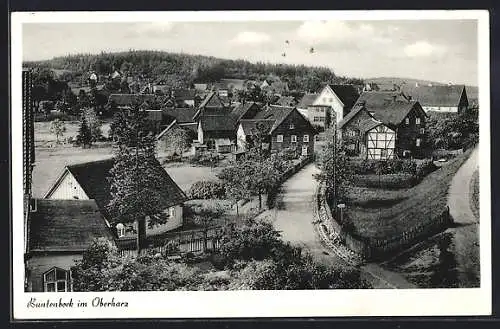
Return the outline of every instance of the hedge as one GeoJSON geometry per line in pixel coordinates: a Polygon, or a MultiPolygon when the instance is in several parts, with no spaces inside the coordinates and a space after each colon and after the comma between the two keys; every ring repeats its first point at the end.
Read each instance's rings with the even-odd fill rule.
{"type": "Polygon", "coordinates": [[[412,187],[415,183],[414,176],[410,174],[403,173],[401,174],[391,174],[379,175],[375,174],[361,175],[354,175],[353,180],[354,185],[359,187],[378,188],[385,188],[392,189],[403,188],[407,188],[412,187]]]}
{"type": "Polygon", "coordinates": [[[189,195],[194,199],[221,199],[225,197],[225,188],[223,184],[219,182],[213,181],[198,181],[193,184],[189,190],[189,195]]]}
{"type": "Polygon", "coordinates": [[[351,160],[350,164],[355,174],[361,175],[370,174],[396,174],[401,173],[414,174],[416,173],[417,165],[415,161],[408,159],[391,159],[383,161],[377,160],[366,159],[361,161],[351,160]]]}

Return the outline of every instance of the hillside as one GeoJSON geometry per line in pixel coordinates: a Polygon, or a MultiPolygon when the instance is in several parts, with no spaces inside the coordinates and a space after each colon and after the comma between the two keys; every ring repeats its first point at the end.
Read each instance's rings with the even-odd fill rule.
{"type": "Polygon", "coordinates": [[[274,79],[279,78],[288,83],[290,89],[303,90],[318,90],[323,83],[362,83],[361,79],[352,79],[336,76],[331,69],[324,67],[313,67],[302,65],[272,64],[259,62],[253,63],[243,60],[236,60],[224,59],[206,56],[174,53],[159,51],[129,51],[123,52],[92,54],[81,54],[57,57],[50,60],[24,63],[26,67],[42,67],[73,72],[73,76],[68,80],[78,80],[84,74],[92,70],[101,75],[107,75],[118,69],[127,75],[179,85],[189,85],[196,82],[213,82],[225,78],[247,79],[252,80],[274,79]]]}
{"type": "MultiPolygon", "coordinates": [[[[427,80],[409,78],[389,77],[377,77],[375,78],[368,78],[363,80],[367,83],[376,83],[381,90],[392,90],[394,85],[398,85],[400,86],[405,84],[407,85],[416,86],[416,84],[421,85],[430,85],[428,84],[437,85],[447,85],[443,83],[427,80]]],[[[466,85],[466,90],[468,97],[470,101],[477,100],[478,98],[478,87],[466,85]]]]}

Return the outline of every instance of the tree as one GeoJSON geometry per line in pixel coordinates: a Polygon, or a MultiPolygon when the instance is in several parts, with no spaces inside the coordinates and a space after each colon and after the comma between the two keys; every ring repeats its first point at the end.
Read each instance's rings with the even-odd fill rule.
{"type": "Polygon", "coordinates": [[[102,137],[102,133],[101,126],[102,124],[95,111],[93,108],[84,108],[83,111],[82,117],[86,119],[85,120],[88,126],[91,136],[92,142],[96,142],[102,137]]]}
{"type": "Polygon", "coordinates": [[[207,243],[208,245],[208,229],[214,225],[216,219],[220,218],[224,212],[221,206],[218,204],[213,207],[209,207],[202,205],[196,206],[193,210],[194,216],[193,214],[193,219],[194,223],[202,227],[203,237],[203,251],[206,252],[208,248],[207,243]]]}
{"type": "Polygon", "coordinates": [[[64,122],[59,119],[54,119],[51,123],[49,130],[50,133],[55,135],[56,137],[56,143],[59,144],[60,144],[60,137],[62,137],[66,131],[66,127],[64,122]]]}
{"type": "Polygon", "coordinates": [[[86,146],[90,147],[92,143],[92,135],[86,119],[85,116],[82,116],[81,124],[79,130],[78,134],[76,138],[78,144],[83,146],[81,147],[85,148],[86,146]]]}
{"type": "Polygon", "coordinates": [[[343,146],[337,135],[336,127],[334,125],[326,131],[326,136],[327,142],[320,155],[320,163],[321,171],[315,178],[320,181],[326,183],[327,192],[329,196],[329,199],[333,201],[335,208],[339,200],[345,199],[346,191],[352,179],[353,174],[351,168],[348,163],[348,158],[345,153],[343,146]]]}
{"type": "Polygon", "coordinates": [[[180,127],[174,127],[165,134],[164,139],[164,144],[167,150],[173,153],[178,153],[182,160],[182,155],[185,151],[191,144],[193,137],[191,133],[187,130],[180,127]]]}
{"type": "Polygon", "coordinates": [[[146,231],[145,222],[148,216],[150,226],[166,222],[167,217],[162,206],[161,197],[164,187],[161,183],[161,174],[155,164],[155,138],[150,126],[145,108],[137,103],[128,111],[117,112],[113,124],[114,154],[115,152],[114,164],[110,172],[111,176],[111,193],[112,197],[108,205],[108,209],[114,218],[118,218],[122,221],[132,223],[137,221],[137,249],[139,255],[145,244],[146,231]]]}

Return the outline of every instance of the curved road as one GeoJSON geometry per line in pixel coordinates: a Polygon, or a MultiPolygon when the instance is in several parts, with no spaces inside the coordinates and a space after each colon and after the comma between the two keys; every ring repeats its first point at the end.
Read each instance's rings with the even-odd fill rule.
{"type": "MultiPolygon", "coordinates": [[[[314,179],[313,175],[319,173],[319,169],[313,164],[309,164],[290,178],[283,184],[274,209],[263,214],[263,216],[270,215],[270,219],[273,223],[274,227],[281,232],[283,240],[299,246],[310,253],[317,262],[337,268],[347,268],[356,269],[344,261],[333,252],[324,247],[312,223],[315,219],[313,210],[314,194],[319,183],[314,179]]],[[[356,268],[361,271],[361,277],[371,283],[372,287],[377,288],[409,288],[413,286],[406,281],[401,275],[381,268],[375,264],[368,264],[360,268],[356,268]]]]}
{"type": "Polygon", "coordinates": [[[450,214],[453,218],[455,223],[464,224],[476,223],[475,217],[470,207],[470,191],[469,186],[475,171],[479,166],[478,148],[475,148],[467,160],[459,169],[453,178],[451,182],[448,194],[448,205],[450,208],[450,214]]]}

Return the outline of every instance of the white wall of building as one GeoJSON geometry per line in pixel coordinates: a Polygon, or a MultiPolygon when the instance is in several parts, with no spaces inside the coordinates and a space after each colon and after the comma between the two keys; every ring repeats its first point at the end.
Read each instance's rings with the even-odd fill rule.
{"type": "Polygon", "coordinates": [[[70,172],[66,170],[64,175],[62,179],[55,189],[51,193],[46,196],[47,199],[58,199],[71,200],[75,199],[84,200],[89,200],[89,198],[74,177],[70,172]]]}
{"type": "MultiPolygon", "coordinates": [[[[344,105],[334,92],[333,92],[329,86],[325,86],[313,104],[314,105],[321,105],[330,106],[334,112],[336,119],[336,123],[339,123],[343,118],[344,105]]],[[[332,117],[333,119],[333,114],[332,117]]]]}

